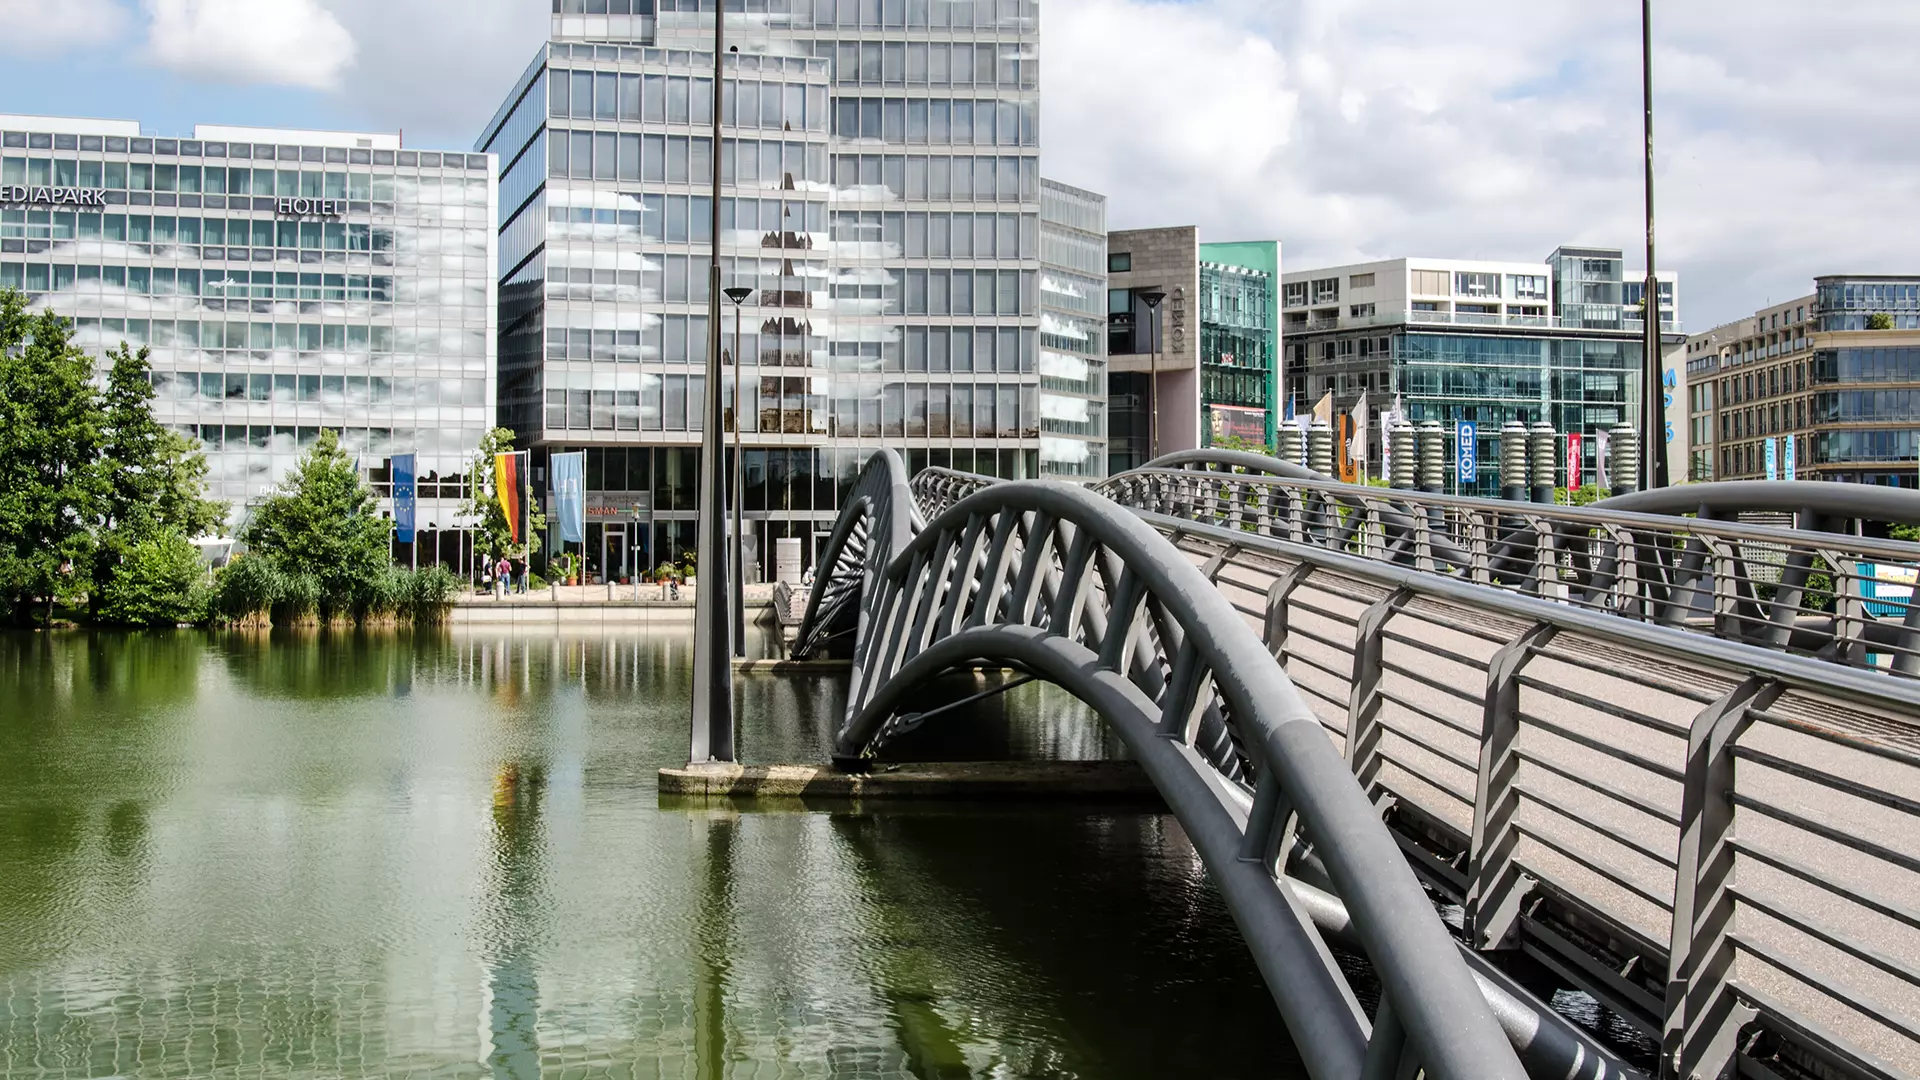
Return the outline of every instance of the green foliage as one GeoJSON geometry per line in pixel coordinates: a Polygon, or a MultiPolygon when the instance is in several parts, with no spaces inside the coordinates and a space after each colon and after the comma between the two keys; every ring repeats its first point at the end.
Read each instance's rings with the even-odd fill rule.
{"type": "MultiPolygon", "coordinates": [[[[486,433],[467,468],[473,482],[470,490],[473,496],[460,508],[463,515],[480,520],[475,537],[476,550],[487,554],[493,559],[522,549],[511,544],[511,536],[506,517],[497,497],[493,466],[495,454],[513,452],[516,435],[510,428],[497,427],[486,433]]],[[[528,486],[528,527],[525,548],[538,551],[547,527],[546,518],[531,494],[531,476],[522,478],[528,486]]]]}
{"type": "Polygon", "coordinates": [[[417,625],[437,624],[445,621],[455,602],[465,587],[464,579],[438,564],[415,571],[394,570],[389,582],[395,614],[417,625]]]}
{"type": "Polygon", "coordinates": [[[1598,501],[1606,496],[1605,491],[1596,484],[1589,484],[1570,490],[1564,487],[1556,489],[1555,502],[1562,505],[1586,506],[1598,501]]]}
{"type": "Polygon", "coordinates": [[[1865,326],[1866,330],[1895,330],[1895,323],[1892,315],[1885,312],[1874,312],[1867,315],[1865,326]]]}
{"type": "Polygon", "coordinates": [[[1890,538],[1897,540],[1920,542],[1920,524],[1895,524],[1890,527],[1890,538]]]}
{"type": "Polygon", "coordinates": [[[85,582],[72,568],[87,566],[94,548],[93,519],[100,501],[103,471],[99,462],[103,437],[99,393],[92,383],[93,361],[71,342],[71,324],[51,313],[31,314],[21,293],[0,290],[0,616],[18,623],[32,623],[43,610],[50,620],[54,601],[75,597],[85,582]]]}
{"type": "Polygon", "coordinates": [[[96,619],[109,624],[138,627],[170,627],[185,622],[198,622],[204,617],[205,598],[198,588],[205,575],[198,550],[176,528],[166,527],[145,530],[138,540],[117,546],[119,556],[108,568],[90,596],[96,619]]]}
{"type": "Polygon", "coordinates": [[[1265,444],[1253,441],[1237,435],[1226,434],[1213,437],[1210,444],[1212,448],[1221,450],[1247,452],[1271,457],[1275,455],[1274,449],[1265,444]]]}
{"type": "MultiPolygon", "coordinates": [[[[389,570],[392,523],[378,515],[375,493],[362,481],[352,459],[340,448],[336,432],[323,430],[316,445],[305,455],[277,491],[256,509],[241,537],[256,556],[270,562],[287,581],[281,597],[287,604],[312,598],[312,611],[324,620],[342,617],[361,619],[381,613],[388,600],[383,582],[389,570]],[[299,579],[311,579],[312,590],[292,584],[299,579]]],[[[277,604],[274,621],[282,620],[277,604]]]]}

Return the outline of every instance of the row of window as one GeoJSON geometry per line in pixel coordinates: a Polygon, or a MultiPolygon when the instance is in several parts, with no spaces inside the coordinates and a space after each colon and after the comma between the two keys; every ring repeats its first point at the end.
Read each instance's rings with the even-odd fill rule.
{"type": "Polygon", "coordinates": [[[151,381],[159,400],[189,404],[196,401],[295,403],[308,403],[326,406],[485,406],[485,380],[476,378],[428,378],[409,376],[340,375],[196,370],[153,371],[151,381]]]}
{"type": "Polygon", "coordinates": [[[208,142],[196,140],[5,131],[0,133],[0,146],[23,149],[92,152],[177,157],[245,159],[326,164],[370,164],[376,166],[411,168],[485,170],[491,166],[487,155],[438,152],[377,150],[372,149],[259,144],[208,142]]]}
{"type": "MultiPolygon", "coordinates": [[[[34,295],[71,290],[99,293],[119,289],[139,295],[393,303],[395,294],[392,276],[372,275],[206,270],[139,266],[0,263],[0,288],[12,288],[34,295]]],[[[484,278],[450,290],[435,289],[439,300],[485,303],[486,289],[484,278]]]]}
{"type": "MultiPolygon", "coordinates": [[[[1030,373],[1036,368],[1037,332],[1024,327],[902,326],[880,341],[832,342],[811,332],[810,326],[786,320],[767,320],[756,334],[751,326],[741,339],[743,365],[803,367],[821,370],[846,369],[948,373],[985,372],[1030,373]]],[[[546,330],[546,358],[551,361],[633,361],[662,359],[669,338],[664,327],[669,321],[683,320],[686,328],[676,331],[689,354],[704,362],[707,322],[705,315],[666,316],[647,330],[597,330],[549,325],[546,330]]],[[[731,326],[723,327],[723,348],[732,351],[731,326]]]]}
{"type": "Polygon", "coordinates": [[[829,62],[832,81],[837,86],[861,86],[999,87],[1013,89],[1037,89],[1039,68],[1036,54],[1013,43],[924,41],[814,41],[814,55],[829,62]]]}
{"type": "Polygon", "coordinates": [[[841,97],[835,99],[832,134],[843,139],[872,139],[894,144],[1038,146],[1038,103],[993,100],[841,97]]]}
{"type": "MultiPolygon", "coordinates": [[[[712,79],[691,76],[552,69],[548,73],[548,109],[550,118],[640,123],[712,124],[712,79]]],[[[801,131],[826,131],[828,116],[827,87],[790,82],[728,79],[721,84],[722,122],[729,127],[801,131]]]]}
{"type": "Polygon", "coordinates": [[[183,433],[196,438],[213,454],[264,453],[289,456],[306,451],[316,443],[321,431],[331,429],[339,435],[341,448],[354,457],[383,459],[394,453],[410,452],[469,455],[478,447],[482,432],[474,430],[423,428],[364,427],[334,428],[330,426],[201,424],[181,427],[183,433]]]}
{"type": "MultiPolygon", "coordinates": [[[[746,387],[750,397],[742,403],[742,431],[789,434],[819,434],[836,437],[1035,438],[1040,432],[1036,389],[1028,384],[888,383],[871,386],[865,394],[852,385],[835,394],[825,393],[824,380],[771,376],[746,387]]],[[[550,431],[570,430],[695,432],[704,430],[705,377],[696,375],[650,376],[638,390],[547,389],[545,427],[550,431]]]]}
{"type": "MultiPolygon", "coordinates": [[[[396,229],[362,223],[288,219],[203,218],[165,215],[79,213],[67,211],[0,210],[0,237],[25,237],[61,241],[70,240],[144,244],[159,248],[227,245],[341,251],[390,251],[395,247],[396,229]]],[[[471,230],[484,246],[484,230],[471,230]]]]}
{"type": "Polygon", "coordinates": [[[419,202],[485,206],[489,180],[480,176],[401,178],[390,172],[360,172],[206,166],[87,160],[10,157],[0,158],[0,184],[44,186],[121,191],[342,199],[393,202],[397,191],[419,202]]]}
{"type": "MultiPolygon", "coordinates": [[[[746,0],[745,10],[748,15],[779,15],[799,27],[836,27],[866,29],[931,28],[1029,30],[1037,21],[1037,0],[746,0]]],[[[711,12],[713,0],[657,0],[660,14],[711,12]]],[[[622,0],[555,0],[556,8],[593,13],[603,2],[610,8],[622,4],[622,0]]],[[[634,14],[648,14],[642,6],[650,7],[650,0],[626,0],[634,14]]]]}
{"type": "Polygon", "coordinates": [[[1038,216],[1007,213],[834,211],[830,216],[830,238],[837,243],[878,244],[911,258],[1033,258],[1037,256],[1038,216]]]}
{"type": "Polygon", "coordinates": [[[623,194],[623,198],[635,209],[593,209],[555,205],[548,208],[548,239],[613,240],[622,234],[648,241],[708,243],[711,233],[711,201],[709,196],[623,194]]]}
{"type": "Polygon", "coordinates": [[[887,198],[919,202],[1016,201],[1031,202],[1037,198],[1040,176],[1038,157],[982,156],[835,154],[832,160],[834,185],[844,197],[865,195],[860,189],[884,189],[887,198]]]}
{"type": "MultiPolygon", "coordinates": [[[[257,354],[294,351],[364,356],[369,354],[410,356],[485,357],[488,338],[483,328],[238,322],[82,317],[75,320],[80,338],[97,337],[109,342],[126,341],[134,346],[150,345],[160,349],[252,350],[257,354]]],[[[330,356],[327,363],[338,362],[330,356]]]]}
{"type": "Polygon", "coordinates": [[[1813,383],[1877,382],[1920,382],[1920,347],[1882,347],[1878,348],[1845,348],[1819,351],[1814,354],[1810,377],[1813,383]]]}

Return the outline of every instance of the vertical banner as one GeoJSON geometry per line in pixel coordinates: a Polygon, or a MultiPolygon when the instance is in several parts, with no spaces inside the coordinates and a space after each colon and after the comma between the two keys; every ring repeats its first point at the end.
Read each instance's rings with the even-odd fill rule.
{"type": "Polygon", "coordinates": [[[511,544],[517,546],[526,542],[526,482],[524,464],[525,452],[496,453],[494,460],[494,476],[497,500],[507,521],[511,544]]]}
{"type": "Polygon", "coordinates": [[[1595,433],[1596,472],[1599,486],[1610,491],[1612,487],[1610,472],[1610,432],[1603,428],[1595,433]]]}
{"type": "Polygon", "coordinates": [[[1777,437],[1768,437],[1765,439],[1764,450],[1765,478],[1770,481],[1779,480],[1779,450],[1777,437]]]}
{"type": "Polygon", "coordinates": [[[1567,435],[1567,462],[1566,469],[1567,475],[1566,484],[1570,493],[1582,486],[1583,474],[1583,461],[1584,439],[1581,433],[1574,432],[1567,435]]]}
{"type": "Polygon", "coordinates": [[[412,543],[416,541],[417,480],[417,454],[411,453],[393,455],[390,459],[393,516],[396,524],[396,539],[401,542],[412,543]]]}
{"type": "Polygon", "coordinates": [[[1782,462],[1782,473],[1785,480],[1792,481],[1796,479],[1796,449],[1797,435],[1789,435],[1784,437],[1782,462]]]}
{"type": "Polygon", "coordinates": [[[1349,414],[1344,414],[1337,417],[1335,436],[1335,454],[1336,474],[1341,481],[1352,484],[1360,482],[1361,472],[1357,461],[1350,451],[1350,441],[1353,436],[1353,417],[1349,414]]]}
{"type": "Polygon", "coordinates": [[[1477,423],[1458,420],[1456,428],[1456,493],[1459,493],[1461,485],[1471,485],[1477,483],[1477,423]]]}
{"type": "Polygon", "coordinates": [[[569,453],[558,453],[550,456],[549,462],[560,540],[570,543],[584,543],[584,451],[569,453]]]}

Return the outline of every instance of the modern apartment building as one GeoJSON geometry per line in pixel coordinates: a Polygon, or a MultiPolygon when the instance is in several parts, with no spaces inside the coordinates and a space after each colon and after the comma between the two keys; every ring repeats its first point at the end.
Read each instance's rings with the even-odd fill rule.
{"type": "Polygon", "coordinates": [[[1194,226],[1115,231],[1108,237],[1109,443],[1109,470],[1123,472],[1169,452],[1211,445],[1228,435],[1253,445],[1271,445],[1277,413],[1280,336],[1276,296],[1281,251],[1277,241],[1201,244],[1194,226]]]}
{"type": "Polygon", "coordinates": [[[455,513],[465,494],[467,462],[494,418],[496,170],[489,155],[404,149],[397,135],[199,126],[190,137],[156,137],[130,121],[0,115],[0,286],[24,290],[35,304],[76,320],[79,344],[99,353],[121,342],[151,348],[157,416],[205,444],[213,494],[233,504],[232,528],[325,428],[336,429],[384,498],[391,454],[418,452],[422,561],[460,559],[455,513]]]}
{"type": "Polygon", "coordinates": [[[1847,481],[1912,488],[1920,481],[1920,276],[1841,275],[1816,278],[1815,293],[1759,310],[1755,315],[1688,338],[1686,357],[1688,425],[1696,446],[1689,465],[1689,479],[1787,479],[1790,460],[1793,478],[1847,481]]]}
{"type": "Polygon", "coordinates": [[[750,289],[738,311],[727,301],[721,340],[731,362],[735,313],[740,315],[747,577],[766,570],[777,537],[824,538],[862,461],[878,445],[900,448],[913,468],[935,463],[1016,478],[1042,471],[1038,9],[1035,0],[959,3],[942,0],[771,0],[728,16],[720,146],[712,143],[713,4],[670,0],[617,12],[567,0],[556,5],[551,34],[477,143],[500,155],[501,417],[533,449],[536,485],[548,451],[588,450],[589,566],[616,578],[675,557],[692,542],[707,341],[710,168],[717,151],[721,176],[722,287],[750,289]]]}
{"type": "MultiPolygon", "coordinates": [[[[1284,387],[1290,403],[1303,412],[1331,390],[1337,414],[1345,414],[1365,391],[1374,410],[1400,403],[1408,421],[1475,422],[1481,435],[1480,461],[1492,462],[1497,431],[1509,420],[1550,422],[1558,431],[1588,434],[1623,423],[1636,424],[1642,376],[1643,282],[1634,282],[1619,249],[1561,247],[1541,263],[1405,258],[1291,272],[1282,276],[1281,315],[1285,344],[1284,387]]],[[[1676,275],[1659,274],[1663,340],[1675,365],[1681,356],[1676,275]]],[[[1366,458],[1376,470],[1382,459],[1379,424],[1369,424],[1366,458]]],[[[1499,485],[1493,470],[1483,467],[1468,493],[1493,494],[1499,485]]],[[[1596,476],[1593,439],[1584,440],[1584,475],[1596,476]]],[[[1670,460],[1686,457],[1674,444],[1682,434],[1669,433],[1670,460]]]]}
{"type": "Polygon", "coordinates": [[[1107,474],[1107,417],[1106,328],[1107,260],[1105,196],[1043,178],[1041,192],[1040,352],[1039,357],[1040,475],[1062,479],[1093,480],[1107,474]]]}

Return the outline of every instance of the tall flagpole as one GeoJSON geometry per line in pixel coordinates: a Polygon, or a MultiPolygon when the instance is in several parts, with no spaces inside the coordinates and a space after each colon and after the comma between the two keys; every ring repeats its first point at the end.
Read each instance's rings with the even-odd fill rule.
{"type": "Polygon", "coordinates": [[[732,668],[732,622],[727,613],[731,592],[728,562],[727,473],[723,463],[724,413],[722,406],[720,212],[721,201],[722,91],[724,76],[724,0],[714,4],[711,221],[710,226],[709,309],[705,370],[705,418],[702,442],[697,553],[696,620],[694,650],[695,670],[691,714],[690,762],[695,763],[735,761],[732,668]]]}

